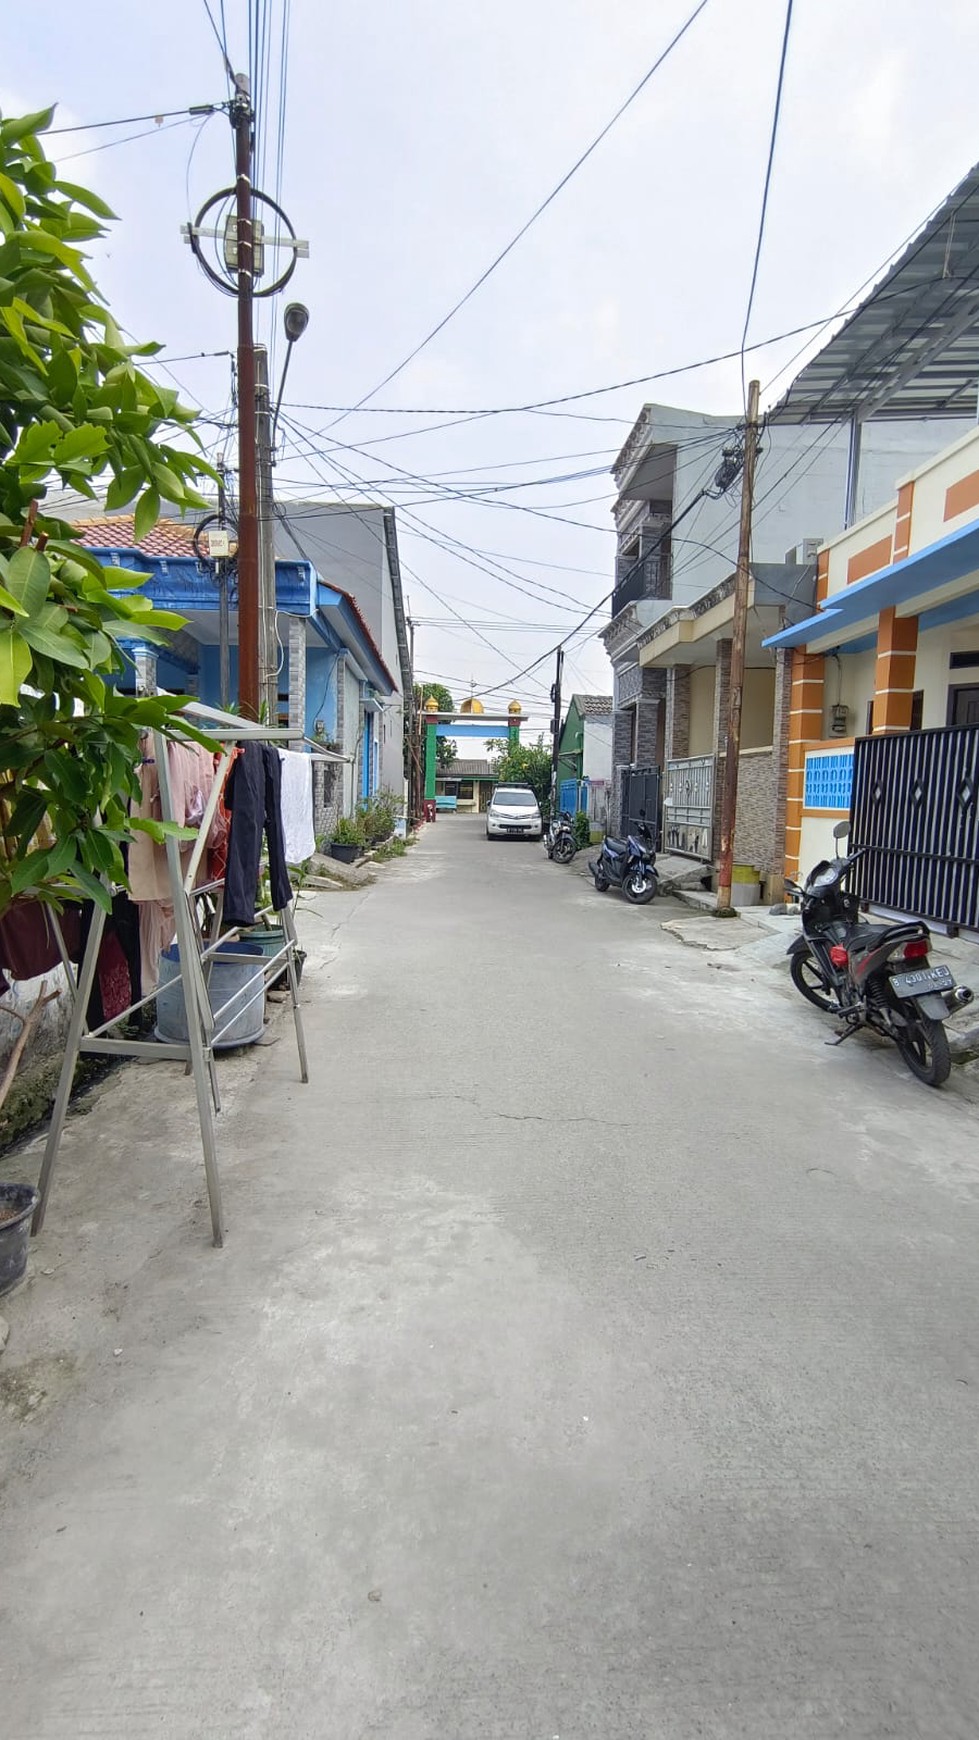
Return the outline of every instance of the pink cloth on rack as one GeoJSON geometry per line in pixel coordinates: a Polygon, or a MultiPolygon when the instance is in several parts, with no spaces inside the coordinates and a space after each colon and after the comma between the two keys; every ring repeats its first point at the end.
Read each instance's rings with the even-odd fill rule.
{"type": "Polygon", "coordinates": [[[160,901],[144,901],[139,904],[140,961],[141,973],[141,995],[150,996],[156,991],[159,980],[159,956],[173,941],[175,929],[174,912],[172,904],[160,901]]]}
{"type": "MultiPolygon", "coordinates": [[[[213,756],[198,744],[171,742],[167,746],[174,821],[183,827],[200,825],[215,779],[213,756]]],[[[172,896],[165,847],[152,841],[148,835],[137,831],[129,848],[129,877],[131,898],[136,902],[155,901],[169,902],[172,896]]],[[[158,772],[154,758],[147,758],[139,769],[141,797],[133,812],[134,816],[158,821],[162,819],[158,772]]],[[[219,806],[208,832],[208,847],[214,847],[221,840],[227,825],[219,806]]],[[[193,842],[181,846],[181,858],[185,867],[193,849],[193,842]]],[[[207,878],[206,865],[202,859],[199,880],[207,878]]]]}

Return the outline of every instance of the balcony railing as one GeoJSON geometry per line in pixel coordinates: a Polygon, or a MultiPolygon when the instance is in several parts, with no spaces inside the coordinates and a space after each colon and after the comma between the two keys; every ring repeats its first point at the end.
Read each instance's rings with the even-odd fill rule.
{"type": "Polygon", "coordinates": [[[661,572],[663,559],[659,551],[654,551],[641,558],[623,573],[617,584],[612,596],[612,619],[629,604],[637,602],[641,599],[661,597],[661,572]]]}

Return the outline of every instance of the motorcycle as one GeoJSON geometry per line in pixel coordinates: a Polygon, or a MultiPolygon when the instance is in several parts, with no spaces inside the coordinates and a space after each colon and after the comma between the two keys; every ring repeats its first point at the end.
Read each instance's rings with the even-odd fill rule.
{"type": "Polygon", "coordinates": [[[572,818],[568,812],[561,813],[550,821],[544,835],[544,846],[548,859],[563,864],[571,863],[577,851],[573,829],[572,818]]]}
{"type": "Polygon", "coordinates": [[[651,831],[643,818],[636,834],[621,839],[605,835],[598,859],[589,861],[588,867],[593,876],[596,890],[604,893],[612,886],[620,887],[628,900],[634,904],[646,904],[656,896],[658,885],[658,875],[654,867],[656,858],[651,831]]]}
{"type": "MultiPolygon", "coordinates": [[[[802,933],[788,949],[792,983],[811,1004],[842,1019],[844,1029],[833,1043],[839,1044],[865,1026],[893,1041],[912,1074],[924,1084],[937,1087],[947,1080],[951,1065],[948,1038],[943,1025],[948,1015],[972,1002],[974,994],[965,986],[956,985],[949,967],[929,964],[930,930],[922,921],[875,923],[861,922],[857,897],[844,886],[852,867],[868,849],[859,847],[845,856],[816,864],[803,887],[787,879],[785,891],[800,902],[802,933]]],[[[848,824],[842,821],[833,832],[837,842],[848,835],[848,824]]]]}

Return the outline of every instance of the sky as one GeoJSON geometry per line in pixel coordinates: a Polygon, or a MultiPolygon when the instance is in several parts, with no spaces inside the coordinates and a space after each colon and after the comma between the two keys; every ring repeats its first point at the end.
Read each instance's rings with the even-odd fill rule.
{"type": "MultiPolygon", "coordinates": [[[[259,334],[270,346],[273,385],[282,371],[281,306],[292,297],[309,306],[310,326],[292,355],[277,448],[277,495],[395,503],[418,673],[443,681],[456,698],[488,690],[491,702],[521,699],[535,729],[547,719],[552,659],[521,676],[612,589],[612,463],[645,400],[739,417],[740,360],[688,367],[740,347],[754,259],[785,16],[785,0],[711,0],[594,153],[456,316],[363,409],[342,417],[394,370],[469,289],[591,143],[694,10],[695,0],[384,0],[353,6],[306,0],[209,0],[234,69],[249,70],[250,21],[266,43],[260,184],[284,206],[309,249],[286,293],[263,304],[259,334]],[[540,411],[505,409],[665,373],[664,377],[540,411]]],[[[830,317],[888,262],[979,156],[974,116],[978,49],[972,0],[795,0],[749,345],[830,317]]],[[[233,178],[231,127],[220,113],[53,135],[48,145],[64,176],[99,190],[120,219],[93,252],[95,275],[119,322],[136,337],[159,341],[185,399],[201,407],[207,452],[235,457],[227,420],[235,306],[202,277],[180,227],[233,178]]],[[[9,115],[58,103],[54,127],[154,116],[227,99],[224,59],[203,1],[40,0],[35,28],[4,44],[0,106],[9,115]]],[[[576,632],[568,648],[565,688],[611,693],[611,670],[596,631],[608,617],[603,608],[576,632]]],[[[804,335],[748,353],[772,404],[791,377],[804,335]]]]}

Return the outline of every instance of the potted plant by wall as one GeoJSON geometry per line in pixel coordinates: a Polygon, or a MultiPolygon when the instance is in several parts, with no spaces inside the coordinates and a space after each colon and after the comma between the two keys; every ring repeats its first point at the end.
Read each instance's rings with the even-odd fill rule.
{"type": "Polygon", "coordinates": [[[353,863],[363,852],[365,839],[362,821],[359,817],[355,818],[341,817],[336,825],[330,849],[333,857],[348,864],[353,863]]]}

